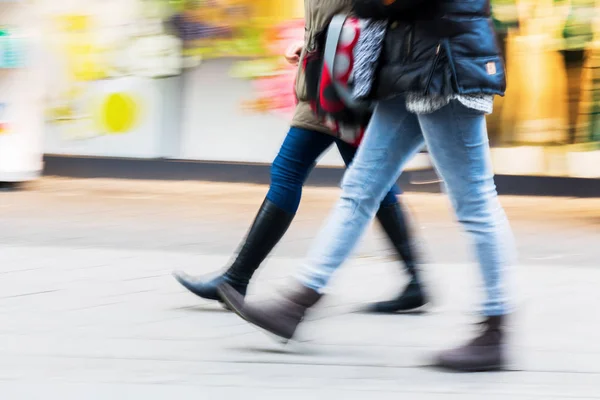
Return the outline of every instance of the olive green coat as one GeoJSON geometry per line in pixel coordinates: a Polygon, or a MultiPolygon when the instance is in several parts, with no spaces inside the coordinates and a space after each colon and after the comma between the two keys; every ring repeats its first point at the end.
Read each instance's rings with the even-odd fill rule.
{"type": "Polygon", "coordinates": [[[304,0],[305,10],[305,34],[304,47],[301,57],[295,87],[297,97],[299,101],[295,111],[291,126],[318,131],[330,134],[332,132],[318,122],[306,100],[304,74],[302,68],[302,61],[307,51],[313,50],[315,35],[324,29],[334,15],[340,13],[350,13],[352,0],[304,0]]]}

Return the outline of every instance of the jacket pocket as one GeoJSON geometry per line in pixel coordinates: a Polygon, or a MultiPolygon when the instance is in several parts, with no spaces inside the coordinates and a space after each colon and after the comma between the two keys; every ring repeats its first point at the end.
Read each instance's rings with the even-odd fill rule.
{"type": "Polygon", "coordinates": [[[506,88],[505,71],[502,59],[498,56],[492,56],[490,57],[454,57],[453,60],[457,87],[460,93],[478,92],[485,91],[490,93],[503,94],[506,88]]]}
{"type": "Polygon", "coordinates": [[[306,72],[307,64],[313,65],[315,58],[320,56],[319,51],[322,51],[322,46],[323,34],[319,32],[315,32],[311,29],[305,28],[304,47],[301,54],[295,82],[295,88],[296,98],[300,101],[307,101],[309,96],[308,89],[307,91],[306,72]]]}
{"type": "Polygon", "coordinates": [[[406,63],[408,57],[412,51],[412,29],[409,24],[395,21],[389,24],[387,28],[386,34],[384,39],[382,51],[380,57],[380,64],[383,65],[406,63]],[[411,42],[410,44],[406,43],[410,36],[411,42]]]}
{"type": "Polygon", "coordinates": [[[306,47],[302,51],[298,66],[295,82],[295,90],[296,98],[300,101],[306,101],[307,95],[306,90],[305,65],[307,54],[306,47]]]}

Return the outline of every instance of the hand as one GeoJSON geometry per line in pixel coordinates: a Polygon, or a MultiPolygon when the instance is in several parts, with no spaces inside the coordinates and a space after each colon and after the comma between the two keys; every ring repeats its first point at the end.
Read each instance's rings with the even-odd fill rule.
{"type": "Polygon", "coordinates": [[[295,42],[289,46],[284,55],[285,58],[287,62],[293,65],[298,65],[300,58],[302,50],[303,50],[304,44],[303,42],[295,42]]]}

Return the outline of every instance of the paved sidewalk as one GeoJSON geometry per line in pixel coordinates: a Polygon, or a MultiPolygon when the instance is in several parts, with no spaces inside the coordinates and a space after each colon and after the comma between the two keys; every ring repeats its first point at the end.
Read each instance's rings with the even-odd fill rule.
{"type": "MultiPolygon", "coordinates": [[[[476,319],[473,311],[479,298],[477,273],[467,257],[467,244],[452,221],[443,198],[432,195],[407,195],[405,199],[415,214],[429,262],[424,268],[436,303],[427,315],[370,316],[357,312],[365,302],[385,298],[402,285],[402,276],[378,230],[370,233],[356,256],[342,269],[332,285],[330,297],[311,315],[300,335],[304,343],[284,348],[218,306],[198,299],[183,290],[169,275],[174,267],[194,273],[207,273],[225,264],[259,204],[265,190],[264,186],[102,181],[71,181],[46,179],[28,192],[0,193],[0,353],[0,399],[238,399],[372,398],[447,399],[600,399],[600,313],[596,310],[600,300],[599,200],[515,198],[503,199],[522,247],[516,285],[519,312],[514,321],[513,360],[510,372],[471,375],[440,372],[428,366],[434,352],[463,339],[476,319]]],[[[252,286],[251,296],[269,296],[298,267],[312,237],[337,196],[336,189],[307,189],[298,220],[252,286]]]]}

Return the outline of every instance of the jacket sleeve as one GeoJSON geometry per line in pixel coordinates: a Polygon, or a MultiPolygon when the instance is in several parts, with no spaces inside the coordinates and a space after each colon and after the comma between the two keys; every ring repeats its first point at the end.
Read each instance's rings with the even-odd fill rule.
{"type": "Polygon", "coordinates": [[[427,9],[435,0],[353,0],[354,14],[360,18],[383,19],[388,19],[392,20],[405,18],[407,14],[411,14],[420,9],[427,9]]]}

